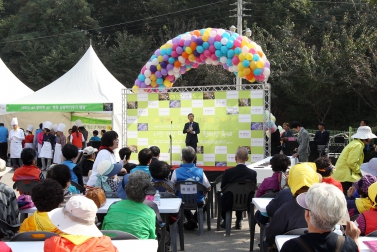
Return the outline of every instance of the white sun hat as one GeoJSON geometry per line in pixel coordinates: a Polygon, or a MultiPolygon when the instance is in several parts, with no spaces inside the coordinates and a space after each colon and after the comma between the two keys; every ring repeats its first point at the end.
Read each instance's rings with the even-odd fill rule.
{"type": "Polygon", "coordinates": [[[89,199],[84,196],[72,196],[63,208],[57,208],[49,212],[48,211],[48,216],[53,224],[61,231],[67,234],[76,235],[83,235],[93,237],[100,237],[103,235],[100,231],[95,224],[95,220],[98,209],[96,205],[93,200],[89,199]]]}
{"type": "Polygon", "coordinates": [[[367,163],[363,163],[360,167],[362,175],[364,176],[369,174],[370,175],[377,176],[377,158],[373,158],[367,163]]]}
{"type": "Polygon", "coordinates": [[[374,133],[373,135],[371,128],[368,126],[360,126],[357,131],[356,134],[352,135],[352,138],[363,139],[370,139],[377,138],[377,137],[374,133]]]}
{"type": "Polygon", "coordinates": [[[6,167],[6,161],[2,159],[0,159],[0,177],[3,176],[9,172],[12,168],[10,167],[6,167]]]}

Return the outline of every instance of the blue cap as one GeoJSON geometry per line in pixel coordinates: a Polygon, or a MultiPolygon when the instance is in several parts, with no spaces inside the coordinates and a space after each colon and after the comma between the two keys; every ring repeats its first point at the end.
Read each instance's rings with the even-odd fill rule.
{"type": "Polygon", "coordinates": [[[128,184],[128,180],[129,174],[126,174],[120,182],[119,181],[117,192],[119,197],[124,200],[128,198],[127,197],[125,189],[126,185],[128,184]]]}

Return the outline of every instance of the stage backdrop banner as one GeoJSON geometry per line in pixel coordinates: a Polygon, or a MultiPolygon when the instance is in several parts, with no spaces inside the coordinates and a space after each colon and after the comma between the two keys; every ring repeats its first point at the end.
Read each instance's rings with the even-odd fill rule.
{"type": "MultiPolygon", "coordinates": [[[[96,130],[99,132],[99,137],[101,137],[100,133],[102,129],[103,130],[110,131],[112,128],[112,122],[111,118],[109,119],[100,119],[81,116],[72,115],[71,118],[71,126],[75,125],[76,121],[77,120],[81,120],[82,123],[85,128],[88,132],[88,141],[93,135],[93,131],[96,130]]],[[[66,131],[68,130],[67,128],[66,131]]]]}
{"type": "MultiPolygon", "coordinates": [[[[200,131],[197,152],[197,164],[207,166],[232,166],[236,165],[234,157],[238,146],[245,146],[251,152],[250,159],[251,164],[264,158],[263,105],[264,90],[243,90],[239,91],[194,92],[148,93],[127,94],[127,145],[135,154],[142,149],[155,145],[161,149],[160,159],[167,161],[170,159],[169,152],[170,144],[169,135],[172,135],[173,166],[181,163],[181,151],[185,144],[186,135],[182,133],[184,126],[188,119],[188,114],[192,112],[195,116],[194,121],[199,123],[200,131]]],[[[137,163],[137,155],[133,154],[130,159],[137,163]]]]}

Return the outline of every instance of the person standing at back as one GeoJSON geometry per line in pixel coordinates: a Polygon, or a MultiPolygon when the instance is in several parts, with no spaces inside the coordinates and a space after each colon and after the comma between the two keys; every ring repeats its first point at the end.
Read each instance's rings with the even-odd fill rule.
{"type": "Polygon", "coordinates": [[[183,130],[183,134],[187,134],[186,137],[186,141],[185,139],[186,146],[191,146],[196,151],[198,140],[198,135],[200,132],[199,124],[196,122],[194,122],[194,114],[190,113],[188,116],[189,122],[186,123],[183,130]]]}
{"type": "Polygon", "coordinates": [[[0,123],[0,159],[7,160],[8,144],[8,129],[4,127],[4,123],[0,123]]]}
{"type": "Polygon", "coordinates": [[[79,131],[77,126],[73,126],[72,128],[72,132],[70,138],[70,143],[74,145],[79,149],[82,149],[83,147],[83,143],[85,140],[82,133],[80,132],[79,131]]]}
{"type": "Polygon", "coordinates": [[[56,140],[56,144],[54,154],[53,163],[59,164],[62,163],[62,150],[64,147],[66,143],[66,138],[63,132],[66,126],[65,124],[61,123],[60,123],[57,128],[56,136],[57,134],[56,140]]]}
{"type": "Polygon", "coordinates": [[[86,130],[84,126],[80,126],[79,129],[80,132],[82,133],[84,140],[82,143],[83,148],[87,147],[86,146],[86,144],[88,140],[88,131],[86,130]]]}
{"type": "Polygon", "coordinates": [[[293,137],[293,133],[290,127],[289,123],[285,122],[284,121],[283,126],[284,131],[281,136],[281,141],[283,141],[282,146],[283,155],[284,153],[286,156],[290,156],[291,153],[289,153],[286,147],[286,142],[288,142],[288,138],[289,138],[293,137]]]}
{"type": "Polygon", "coordinates": [[[42,164],[42,170],[48,170],[51,164],[52,158],[52,152],[55,146],[55,136],[50,133],[50,130],[52,126],[52,122],[46,121],[43,125],[45,134],[44,132],[42,139],[42,147],[39,156],[41,158],[42,164]],[[46,162],[46,158],[47,160],[47,165],[46,162]]]}
{"type": "Polygon", "coordinates": [[[330,137],[330,133],[325,129],[325,124],[322,122],[321,121],[318,125],[318,129],[319,129],[316,133],[314,139],[315,142],[316,140],[318,151],[321,151],[321,155],[325,155],[325,148],[329,147],[328,146],[329,141],[330,137]]]}
{"type": "Polygon", "coordinates": [[[17,118],[12,118],[12,120],[11,124],[13,129],[9,132],[9,140],[11,141],[10,150],[10,154],[12,162],[13,168],[15,169],[21,166],[22,166],[22,162],[20,158],[22,149],[22,142],[25,138],[25,134],[24,133],[18,126],[18,122],[17,118]]]}
{"type": "Polygon", "coordinates": [[[310,154],[309,140],[309,136],[308,132],[304,129],[298,121],[294,121],[291,125],[292,129],[298,134],[297,143],[298,141],[299,146],[297,149],[297,153],[294,154],[293,157],[298,157],[300,163],[301,162],[308,162],[309,152],[310,154]]]}
{"type": "Polygon", "coordinates": [[[34,142],[33,144],[34,140],[33,129],[33,125],[29,124],[26,130],[25,143],[24,148],[30,148],[34,149],[34,142]]]}
{"type": "MultiPolygon", "coordinates": [[[[222,175],[221,189],[223,189],[228,185],[232,183],[243,181],[250,181],[256,185],[257,183],[257,173],[253,170],[247,167],[245,164],[248,160],[248,150],[243,147],[239,147],[236,152],[235,158],[237,165],[236,167],[225,170],[223,176],[222,175]]],[[[225,222],[226,212],[232,209],[233,197],[232,192],[228,192],[223,194],[221,198],[222,210],[221,216],[222,214],[223,222],[219,225],[223,228],[225,228],[225,222]]],[[[242,229],[242,211],[236,211],[236,218],[235,229],[242,229]]],[[[249,195],[250,202],[253,197],[255,192],[249,195]]]]}

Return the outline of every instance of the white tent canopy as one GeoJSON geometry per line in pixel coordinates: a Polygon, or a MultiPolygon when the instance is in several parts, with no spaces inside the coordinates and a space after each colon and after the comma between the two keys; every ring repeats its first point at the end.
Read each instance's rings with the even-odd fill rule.
{"type": "MultiPolygon", "coordinates": [[[[39,105],[58,104],[84,104],[113,103],[113,112],[111,116],[110,113],[92,113],[88,111],[85,116],[89,117],[106,116],[113,121],[113,130],[117,131],[121,137],[121,124],[122,102],[121,91],[124,87],[106,68],[102,63],[91,46],[75,66],[58,79],[45,87],[28,96],[7,103],[7,105],[17,104],[39,105]]],[[[26,125],[31,123],[37,126],[41,121],[41,116],[45,116],[45,120],[48,120],[48,115],[52,113],[59,114],[67,114],[63,112],[68,112],[72,114],[79,112],[77,115],[81,116],[86,113],[72,109],[71,111],[57,112],[22,112],[12,113],[6,121],[20,113],[30,114],[29,122],[22,122],[26,125]],[[38,114],[39,121],[34,122],[32,114],[38,114]]],[[[52,123],[60,123],[58,120],[52,123]]]]}
{"type": "Polygon", "coordinates": [[[18,79],[8,68],[0,58],[0,88],[1,92],[0,99],[0,104],[5,104],[16,99],[18,99],[28,95],[32,94],[34,91],[29,88],[18,79]]]}

